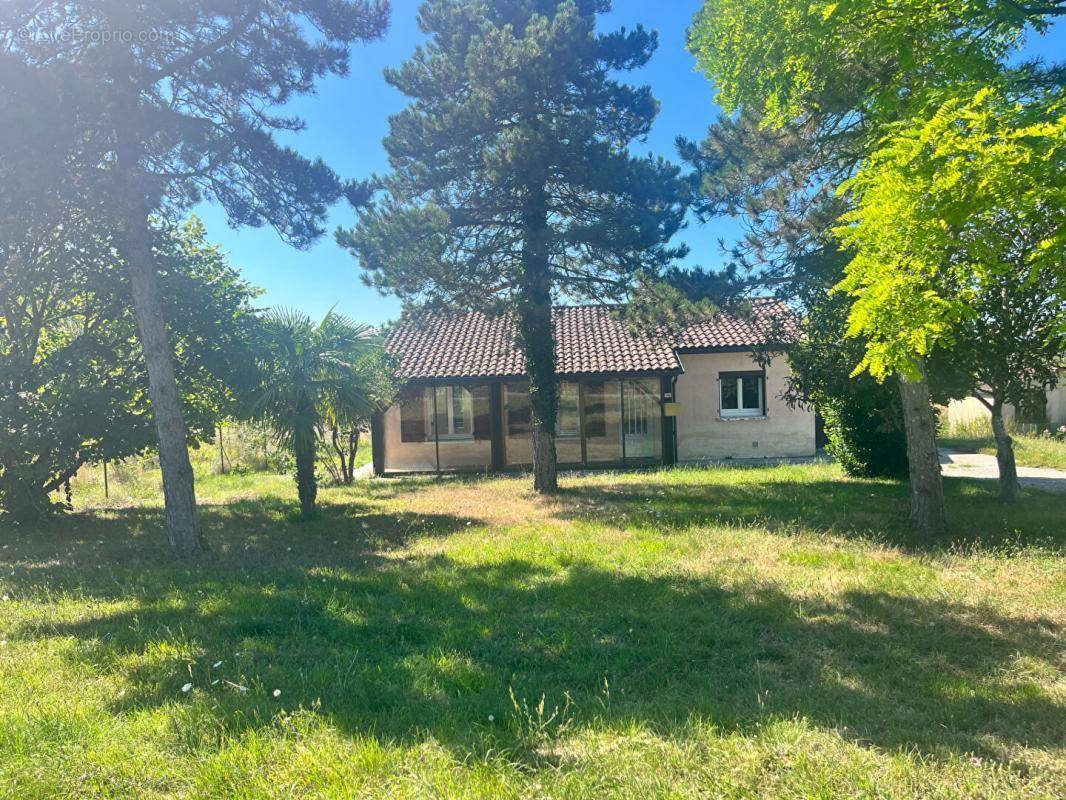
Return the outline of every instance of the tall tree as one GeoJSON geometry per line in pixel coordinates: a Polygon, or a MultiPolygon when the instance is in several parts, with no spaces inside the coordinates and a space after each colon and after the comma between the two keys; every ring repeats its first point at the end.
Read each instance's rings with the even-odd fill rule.
{"type": "Polygon", "coordinates": [[[917,361],[937,346],[948,343],[971,372],[974,388],[991,391],[990,408],[1000,470],[1001,496],[1014,501],[1019,491],[1012,443],[1004,425],[1003,406],[1054,385],[1066,350],[1066,189],[1060,177],[1066,160],[1066,102],[1057,89],[1010,97],[1000,88],[987,86],[969,98],[949,97],[928,119],[899,124],[844,188],[857,198],[857,207],[846,215],[838,234],[855,252],[841,285],[855,297],[850,330],[868,338],[862,366],[878,377],[917,369],[917,361]]]}
{"type": "MultiPolygon", "coordinates": [[[[702,147],[688,146],[688,155],[710,166],[719,208],[744,210],[751,222],[751,235],[738,249],[738,259],[761,270],[765,283],[781,286],[800,276],[794,269],[804,256],[831,245],[831,229],[855,199],[835,190],[855,173],[893,122],[922,114],[932,99],[964,81],[991,81],[1006,73],[1005,58],[1015,51],[1027,27],[1045,30],[1048,18],[1066,10],[1060,3],[1004,3],[991,0],[968,0],[948,4],[925,0],[888,3],[856,1],[810,3],[799,0],[706,0],[690,31],[689,47],[719,90],[719,102],[737,117],[720,122],[702,147]],[[739,169],[730,150],[735,145],[751,158],[739,169]]],[[[945,525],[934,436],[935,422],[927,385],[912,385],[924,372],[917,362],[901,373],[900,389],[911,450],[921,447],[910,459],[913,523],[928,532],[941,531],[945,525]]],[[[1016,77],[1029,79],[1036,70],[1027,67],[1016,77]]]]}
{"type": "Polygon", "coordinates": [[[657,272],[683,252],[666,244],[684,221],[677,169],[661,160],[632,157],[627,146],[648,133],[658,107],[648,88],[621,84],[611,75],[646,64],[656,45],[656,36],[640,27],[598,35],[595,16],[611,7],[606,0],[431,0],[421,7],[418,23],[430,39],[399,69],[386,71],[386,79],[413,101],[392,119],[385,143],[393,172],[384,181],[385,197],[361,213],[355,229],[338,232],[338,240],[356,255],[370,284],[399,295],[409,304],[446,309],[476,309],[513,314],[530,386],[535,490],[550,493],[557,488],[555,448],[557,393],[551,309],[554,298],[614,300],[623,299],[638,271],[657,272]]]}
{"type": "Polygon", "coordinates": [[[362,361],[380,346],[369,327],[356,324],[331,311],[317,324],[303,313],[275,309],[265,318],[262,366],[264,386],[251,411],[270,425],[295,456],[298,494],[303,517],[311,518],[316,510],[317,485],[316,468],[316,445],[325,420],[366,418],[377,409],[374,378],[362,361]]]}
{"type": "MultiPolygon", "coordinates": [[[[271,112],[298,94],[311,91],[318,77],[346,73],[350,43],[379,37],[387,24],[386,0],[190,0],[186,2],[111,0],[12,0],[0,6],[0,76],[16,75],[17,67],[55,77],[52,83],[74,82],[80,96],[95,98],[94,109],[82,120],[75,161],[88,175],[71,179],[86,189],[82,207],[98,205],[110,211],[117,246],[128,270],[137,325],[147,366],[163,478],[168,536],[174,549],[186,553],[200,549],[186,427],[168,335],[151,222],[153,215],[169,216],[206,197],[223,205],[233,225],[272,225],[288,242],[303,247],[320,235],[325,210],[343,191],[337,176],[319,161],[310,161],[276,141],[273,133],[300,131],[301,119],[271,112]]],[[[1,124],[22,124],[10,118],[1,124]]]]}

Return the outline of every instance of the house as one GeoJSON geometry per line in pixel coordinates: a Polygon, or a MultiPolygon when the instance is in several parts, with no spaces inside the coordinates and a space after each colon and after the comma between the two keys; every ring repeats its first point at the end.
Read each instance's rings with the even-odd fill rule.
{"type": "MultiPolygon", "coordinates": [[[[763,300],[749,318],[722,315],[691,327],[675,339],[658,334],[635,335],[611,308],[597,305],[557,306],[553,312],[557,371],[560,381],[556,443],[558,462],[563,467],[631,466],[716,460],[804,457],[815,454],[815,414],[811,409],[789,406],[782,398],[790,372],[785,356],[776,356],[765,368],[753,359],[753,349],[767,342],[768,319],[789,314],[783,305],[763,300]]],[[[432,471],[521,469],[531,463],[530,409],[521,351],[515,345],[511,317],[468,313],[399,324],[388,337],[386,347],[398,361],[398,372],[406,387],[397,403],[376,418],[371,433],[376,474],[432,471]]]]}
{"type": "MultiPolygon", "coordinates": [[[[1033,401],[1021,414],[1010,404],[1004,404],[1004,418],[1008,424],[1024,430],[1038,431],[1057,428],[1066,424],[1066,369],[1059,371],[1058,383],[1055,387],[1038,393],[1034,396],[1033,401]]],[[[941,413],[948,428],[967,427],[978,425],[985,426],[990,425],[990,412],[987,406],[974,396],[951,400],[941,413]]],[[[991,397],[985,393],[984,398],[991,403],[991,397]]]]}

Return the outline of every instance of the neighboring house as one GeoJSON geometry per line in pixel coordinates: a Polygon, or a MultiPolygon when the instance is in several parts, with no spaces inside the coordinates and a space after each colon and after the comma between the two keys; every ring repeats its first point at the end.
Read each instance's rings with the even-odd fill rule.
{"type": "MultiPolygon", "coordinates": [[[[1066,370],[1060,370],[1058,383],[1056,387],[1043,393],[1043,408],[1029,408],[1028,414],[1019,419],[1015,408],[1009,404],[1004,405],[1004,417],[1007,422],[1034,429],[1056,428],[1066,424],[1066,370]]],[[[989,408],[973,396],[949,401],[944,413],[944,418],[948,427],[965,426],[990,420],[989,408]]]]}
{"type": "MultiPolygon", "coordinates": [[[[815,454],[815,414],[810,409],[789,407],[781,397],[790,371],[785,356],[775,357],[765,369],[753,360],[752,349],[767,342],[765,319],[787,313],[783,306],[763,302],[752,320],[723,315],[692,327],[675,341],[656,335],[634,335],[608,306],[561,306],[554,309],[554,334],[560,390],[556,440],[558,463],[563,467],[624,466],[729,459],[804,457],[815,454]]],[[[374,468],[377,474],[453,470],[519,469],[531,463],[530,410],[522,354],[515,344],[511,318],[470,313],[401,324],[389,336],[386,347],[398,360],[398,373],[407,386],[398,402],[374,420],[373,433],[374,468]]]]}

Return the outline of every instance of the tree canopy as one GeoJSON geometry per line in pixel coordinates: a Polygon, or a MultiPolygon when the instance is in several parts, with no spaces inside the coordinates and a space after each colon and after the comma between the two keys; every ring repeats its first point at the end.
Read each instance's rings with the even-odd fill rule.
{"type": "Polygon", "coordinates": [[[514,313],[530,379],[534,437],[535,485],[550,492],[555,486],[554,434],[556,401],[551,305],[559,297],[605,301],[625,297],[639,271],[658,272],[683,251],[667,243],[682,224],[684,211],[677,168],[660,159],[632,156],[627,146],[646,135],[659,108],[648,87],[623,84],[614,76],[645,64],[656,47],[656,35],[641,28],[597,34],[595,16],[611,7],[607,0],[430,0],[421,7],[418,23],[429,38],[401,68],[386,71],[386,80],[412,100],[391,122],[385,142],[392,170],[383,180],[384,196],[361,212],[355,229],[340,231],[337,239],[357,256],[368,282],[396,294],[408,304],[448,310],[472,309],[514,313]]]}

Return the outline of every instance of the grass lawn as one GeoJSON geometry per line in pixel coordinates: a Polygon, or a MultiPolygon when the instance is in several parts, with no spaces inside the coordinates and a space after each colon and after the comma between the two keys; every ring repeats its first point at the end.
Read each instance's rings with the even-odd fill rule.
{"type": "Polygon", "coordinates": [[[160,508],[148,501],[89,507],[36,534],[0,527],[0,797],[516,797],[997,797],[1066,797],[1066,677],[1064,667],[1066,497],[1028,490],[1015,508],[999,505],[994,484],[947,480],[953,535],[939,542],[913,537],[902,527],[903,484],[843,479],[834,465],[568,476],[557,500],[534,498],[524,477],[389,480],[321,491],[322,515],[313,523],[293,522],[294,489],[288,476],[215,476],[199,485],[210,555],[183,563],[166,552],[160,508]]]}
{"type": "MultiPolygon", "coordinates": [[[[1066,442],[1044,437],[1013,433],[1013,438],[1016,462],[1019,466],[1046,467],[1066,469],[1066,442]]],[[[995,442],[991,435],[963,435],[938,437],[939,446],[963,452],[980,453],[991,455],[996,455],[995,442]]]]}

